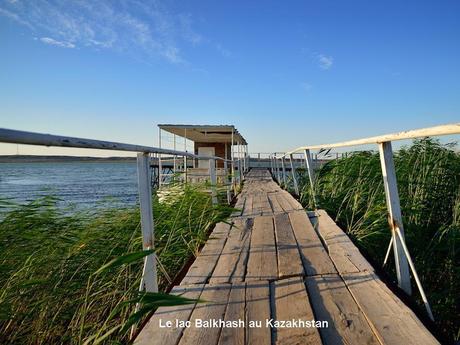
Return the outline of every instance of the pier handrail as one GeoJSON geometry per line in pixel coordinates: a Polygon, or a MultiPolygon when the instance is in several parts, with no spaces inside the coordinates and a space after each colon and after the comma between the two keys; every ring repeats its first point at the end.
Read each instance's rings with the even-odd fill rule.
{"type": "Polygon", "coordinates": [[[168,154],[178,156],[185,156],[197,159],[212,159],[224,161],[231,161],[230,160],[215,156],[202,156],[194,154],[190,152],[139,145],[116,142],[98,140],[75,137],[61,136],[57,135],[37,133],[10,129],[0,128],[0,142],[7,143],[32,145],[74,148],[96,149],[135,152],[149,153],[168,154]]]}
{"type": "Polygon", "coordinates": [[[343,142],[325,144],[302,146],[287,152],[280,156],[276,156],[276,158],[286,157],[288,155],[301,152],[307,149],[311,150],[318,149],[324,149],[357,146],[369,144],[377,144],[385,142],[404,140],[435,136],[440,136],[456,134],[460,134],[460,123],[452,123],[454,124],[449,124],[419,129],[405,131],[377,136],[352,140],[343,142]]]}
{"type": "MultiPolygon", "coordinates": [[[[182,151],[139,145],[82,138],[55,135],[9,129],[4,128],[0,128],[0,143],[4,143],[19,144],[73,148],[94,149],[122,151],[137,152],[137,161],[138,187],[141,221],[142,242],[143,250],[149,250],[154,249],[154,228],[152,198],[151,173],[150,166],[151,154],[164,154],[176,156],[187,157],[200,160],[209,160],[209,171],[211,186],[212,203],[217,204],[216,173],[216,160],[223,161],[225,170],[228,170],[228,162],[231,166],[232,175],[232,183],[236,191],[236,184],[242,182],[241,175],[243,166],[246,171],[247,165],[240,162],[246,158],[232,156],[233,160],[226,159],[221,157],[197,155],[187,151],[182,151]],[[238,167],[238,183],[233,173],[235,167],[238,167]]],[[[158,292],[157,269],[157,259],[155,253],[144,257],[144,264],[141,281],[139,289],[149,292],[158,292]]],[[[230,190],[227,188],[227,199],[230,203],[230,190]]]]}
{"type": "Polygon", "coordinates": [[[294,154],[303,152],[311,190],[316,204],[315,187],[315,173],[310,151],[316,149],[326,149],[373,144],[378,145],[385,192],[389,223],[392,235],[384,262],[384,266],[392,248],[394,253],[397,278],[399,287],[409,295],[412,293],[409,268],[411,270],[429,317],[433,320],[432,312],[405,241],[403,224],[399,197],[391,142],[395,141],[427,137],[460,134],[460,123],[455,123],[425,128],[412,130],[336,143],[302,146],[280,155],[272,153],[270,163],[272,174],[277,177],[278,182],[282,182],[283,186],[287,187],[285,159],[289,156],[292,180],[295,193],[299,195],[299,188],[296,176],[296,170],[292,160],[294,154]]]}

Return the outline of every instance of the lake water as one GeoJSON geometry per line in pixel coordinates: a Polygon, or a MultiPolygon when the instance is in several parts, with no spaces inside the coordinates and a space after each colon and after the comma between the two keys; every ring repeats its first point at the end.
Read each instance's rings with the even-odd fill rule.
{"type": "Polygon", "coordinates": [[[7,198],[22,203],[30,201],[42,196],[51,194],[63,199],[62,205],[73,204],[79,208],[99,207],[103,205],[131,205],[136,203],[137,197],[137,172],[135,163],[125,162],[77,162],[55,163],[43,163],[0,163],[0,198],[7,198]]]}

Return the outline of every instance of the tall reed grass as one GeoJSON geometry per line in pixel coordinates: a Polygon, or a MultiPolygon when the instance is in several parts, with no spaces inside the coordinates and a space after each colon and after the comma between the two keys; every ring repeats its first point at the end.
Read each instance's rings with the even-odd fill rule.
{"type": "MultiPolygon", "coordinates": [[[[432,139],[422,139],[396,152],[394,157],[407,244],[433,309],[436,322],[442,332],[451,340],[460,340],[460,231],[460,154],[454,150],[454,144],[443,145],[432,139]]],[[[361,249],[377,262],[382,263],[390,240],[390,235],[379,156],[377,152],[357,152],[347,157],[328,162],[316,172],[317,179],[314,188],[318,208],[324,208],[350,236],[361,249]]],[[[307,208],[314,208],[314,198],[305,171],[300,171],[301,201],[307,208]]],[[[391,276],[395,278],[394,263],[390,261],[385,268],[391,276]]],[[[414,295],[418,294],[414,285],[414,295]]]]}
{"type": "MultiPolygon", "coordinates": [[[[48,196],[24,205],[17,205],[3,200],[1,205],[4,210],[0,223],[0,344],[46,344],[127,343],[129,330],[121,327],[133,314],[135,302],[139,301],[138,290],[142,269],[142,260],[126,260],[126,264],[114,265],[108,269],[98,270],[115,258],[126,258],[126,254],[142,250],[139,207],[100,209],[95,211],[71,212],[58,208],[56,197],[48,196]]],[[[160,290],[165,290],[190,257],[196,253],[205,240],[212,225],[226,218],[232,212],[228,206],[212,206],[209,194],[204,191],[204,186],[187,185],[176,189],[160,200],[154,196],[155,242],[158,264],[160,290]]],[[[160,303],[169,304],[166,296],[160,296],[160,303]]],[[[152,296],[141,296],[144,300],[152,296]]]]}

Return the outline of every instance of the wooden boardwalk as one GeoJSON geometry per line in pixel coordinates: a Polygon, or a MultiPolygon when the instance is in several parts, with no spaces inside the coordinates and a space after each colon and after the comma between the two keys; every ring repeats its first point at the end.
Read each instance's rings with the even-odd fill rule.
{"type": "Polygon", "coordinates": [[[243,211],[234,214],[231,219],[232,225],[219,223],[179,286],[173,288],[173,293],[206,302],[176,307],[162,307],[153,315],[135,341],[137,345],[216,344],[373,344],[439,344],[436,340],[417,318],[415,314],[394,295],[377,276],[371,266],[346,235],[324,211],[320,210],[309,217],[296,200],[274,182],[267,170],[252,170],[246,177],[244,186],[235,206],[243,211]],[[198,327],[201,320],[241,321],[240,325],[220,322],[216,327],[198,327]],[[306,327],[300,322],[326,321],[328,328],[306,327]],[[190,322],[190,327],[176,324],[177,320],[190,322]],[[172,327],[164,327],[168,321],[172,322],[172,327]],[[293,320],[298,324],[279,322],[293,320]]]}

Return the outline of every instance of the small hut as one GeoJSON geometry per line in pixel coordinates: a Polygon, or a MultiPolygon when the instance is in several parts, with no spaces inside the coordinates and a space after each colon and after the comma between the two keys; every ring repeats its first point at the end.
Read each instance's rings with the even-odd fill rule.
{"type": "MultiPolygon", "coordinates": [[[[233,125],[211,125],[159,124],[159,146],[162,147],[162,139],[165,133],[169,133],[168,144],[168,148],[184,151],[192,152],[197,155],[222,158],[222,160],[216,159],[216,171],[218,182],[222,182],[233,162],[233,169],[240,173],[247,169],[247,142],[244,138],[233,125]],[[224,160],[228,160],[226,164],[224,160]]],[[[209,179],[209,160],[203,159],[193,159],[191,163],[185,159],[182,164],[185,175],[188,182],[201,182],[209,179]]],[[[175,163],[173,171],[177,171],[175,163]]]]}

